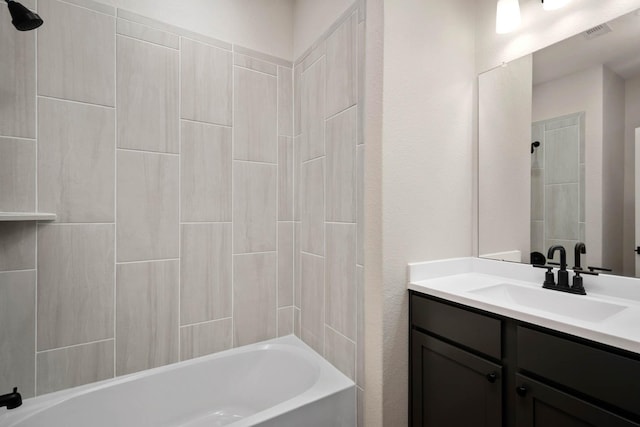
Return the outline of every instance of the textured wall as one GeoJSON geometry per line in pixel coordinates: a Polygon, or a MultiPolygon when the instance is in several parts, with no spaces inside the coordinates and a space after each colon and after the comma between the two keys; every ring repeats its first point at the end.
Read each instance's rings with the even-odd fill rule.
{"type": "Polygon", "coordinates": [[[38,6],[46,24],[36,32],[20,33],[12,28],[6,9],[0,10],[0,50],[12,65],[0,83],[0,111],[11,120],[0,121],[0,211],[50,211],[58,214],[56,223],[0,223],[0,348],[3,361],[0,371],[0,391],[15,386],[27,397],[157,366],[293,332],[293,71],[289,62],[164,24],[102,4],[86,1],[39,0],[38,6]]]}
{"type": "Polygon", "coordinates": [[[294,68],[295,84],[295,137],[296,201],[294,214],[296,222],[295,276],[296,334],[358,384],[358,400],[360,409],[363,401],[364,373],[364,319],[363,194],[364,136],[362,130],[362,116],[364,49],[364,10],[361,6],[349,8],[304,55],[297,60],[294,68]]]}

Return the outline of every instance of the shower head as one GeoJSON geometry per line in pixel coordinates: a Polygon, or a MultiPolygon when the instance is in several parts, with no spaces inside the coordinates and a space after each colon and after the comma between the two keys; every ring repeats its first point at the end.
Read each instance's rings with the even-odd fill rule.
{"type": "Polygon", "coordinates": [[[535,141],[531,143],[531,152],[533,155],[535,148],[536,148],[540,146],[540,142],[539,141],[535,141]]]}
{"type": "Polygon", "coordinates": [[[6,0],[12,18],[12,22],[16,29],[20,31],[27,31],[35,29],[42,25],[43,21],[38,14],[30,10],[21,4],[13,0],[6,0]]]}

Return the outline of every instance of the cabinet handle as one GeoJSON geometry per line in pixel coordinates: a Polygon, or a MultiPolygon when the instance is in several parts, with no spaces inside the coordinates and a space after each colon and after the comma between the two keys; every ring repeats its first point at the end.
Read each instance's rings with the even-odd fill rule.
{"type": "Polygon", "coordinates": [[[528,391],[526,387],[524,386],[520,386],[516,388],[516,392],[519,396],[524,397],[527,393],[528,391]]]}
{"type": "Polygon", "coordinates": [[[495,382],[497,379],[497,373],[493,372],[486,375],[487,380],[491,383],[495,383],[495,382]]]}

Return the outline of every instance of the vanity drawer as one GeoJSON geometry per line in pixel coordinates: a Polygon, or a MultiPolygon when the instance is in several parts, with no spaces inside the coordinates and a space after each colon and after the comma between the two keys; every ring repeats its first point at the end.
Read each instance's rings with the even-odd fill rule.
{"type": "Polygon", "coordinates": [[[501,359],[501,320],[417,295],[411,293],[411,308],[412,324],[418,327],[441,337],[482,353],[495,359],[501,359]]]}
{"type": "Polygon", "coordinates": [[[584,344],[518,325],[517,332],[517,352],[518,368],[566,387],[640,416],[640,361],[584,344]]]}

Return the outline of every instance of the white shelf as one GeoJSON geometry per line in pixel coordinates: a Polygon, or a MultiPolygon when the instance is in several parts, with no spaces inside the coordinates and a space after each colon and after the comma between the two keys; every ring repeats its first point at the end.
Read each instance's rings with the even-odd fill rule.
{"type": "Polygon", "coordinates": [[[56,214],[52,213],[30,212],[0,212],[0,222],[13,221],[56,221],[56,214]]]}

